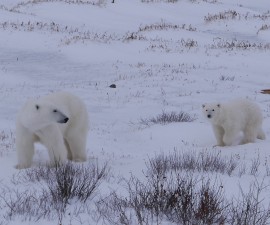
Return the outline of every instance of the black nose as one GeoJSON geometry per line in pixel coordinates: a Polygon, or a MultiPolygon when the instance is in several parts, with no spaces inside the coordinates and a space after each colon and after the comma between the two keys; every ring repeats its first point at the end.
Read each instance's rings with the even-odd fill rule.
{"type": "Polygon", "coordinates": [[[207,115],[208,118],[211,118],[211,115],[207,115]]]}
{"type": "Polygon", "coordinates": [[[66,117],[63,121],[65,122],[63,123],[67,123],[69,119],[69,118],[66,117]]]}

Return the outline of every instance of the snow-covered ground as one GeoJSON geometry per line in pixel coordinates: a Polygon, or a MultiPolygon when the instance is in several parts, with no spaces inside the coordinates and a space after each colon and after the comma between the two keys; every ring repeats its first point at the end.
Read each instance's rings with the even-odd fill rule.
{"type": "MultiPolygon", "coordinates": [[[[216,143],[211,127],[201,115],[201,105],[206,102],[225,101],[239,97],[248,98],[257,102],[263,110],[264,119],[263,128],[268,138],[270,134],[270,95],[264,95],[259,92],[263,89],[270,89],[270,1],[237,0],[180,0],[170,4],[166,1],[115,0],[115,4],[108,0],[52,1],[0,0],[0,107],[1,111],[0,150],[0,184],[10,184],[11,177],[19,172],[15,169],[16,161],[15,140],[15,120],[17,111],[28,98],[41,96],[54,91],[65,90],[80,96],[86,103],[90,119],[90,129],[87,148],[89,160],[97,159],[101,162],[109,162],[112,174],[128,178],[132,174],[143,177],[142,171],[145,167],[145,160],[160,153],[168,153],[174,151],[219,152],[223,156],[232,156],[249,166],[254,158],[260,157],[259,171],[255,176],[248,173],[244,176],[233,175],[222,179],[226,195],[239,195],[239,184],[248,187],[255,180],[264,181],[265,204],[269,204],[270,178],[267,170],[270,162],[269,139],[250,144],[227,147],[213,147],[216,143]],[[192,122],[145,126],[140,124],[141,119],[146,119],[158,116],[163,111],[186,112],[197,119],[192,122]],[[110,88],[110,84],[116,84],[116,88],[110,88]]],[[[47,152],[39,145],[33,166],[48,160],[47,152]]],[[[36,224],[35,221],[21,222],[21,217],[11,221],[0,218],[0,224],[36,224]]],[[[40,220],[39,224],[56,224],[55,221],[40,220]]],[[[75,218],[70,224],[81,224],[75,218]]],[[[111,188],[118,188],[115,181],[111,188]]],[[[95,224],[89,220],[83,224],[95,224]]],[[[69,224],[68,218],[64,224],[69,224]]]]}

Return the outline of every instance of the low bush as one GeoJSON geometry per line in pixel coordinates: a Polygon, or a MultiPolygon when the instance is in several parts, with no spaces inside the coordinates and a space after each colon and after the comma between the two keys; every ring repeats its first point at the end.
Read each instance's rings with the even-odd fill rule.
{"type": "Polygon", "coordinates": [[[221,185],[215,184],[211,184],[210,179],[202,179],[191,174],[179,175],[173,174],[172,176],[162,177],[156,176],[152,177],[148,176],[145,183],[133,176],[129,180],[125,180],[125,185],[128,197],[125,197],[114,192],[110,196],[101,199],[96,203],[98,212],[106,224],[160,224],[160,222],[165,220],[175,224],[191,225],[194,224],[215,224],[224,221],[226,217],[226,210],[228,206],[224,197],[224,192],[221,185]]]}
{"type": "Polygon", "coordinates": [[[171,123],[180,122],[191,122],[195,120],[195,117],[190,115],[189,114],[182,111],[178,113],[176,112],[167,112],[163,111],[163,112],[155,117],[148,119],[141,119],[139,123],[142,125],[149,126],[155,124],[161,124],[163,125],[171,123]]]}
{"type": "Polygon", "coordinates": [[[263,44],[265,43],[252,43],[248,41],[238,40],[235,39],[231,40],[225,40],[221,39],[217,41],[210,45],[210,49],[224,49],[229,51],[236,50],[268,50],[270,49],[270,45],[269,43],[263,44]]]}
{"type": "MultiPolygon", "coordinates": [[[[257,180],[251,184],[250,189],[246,192],[240,187],[240,194],[238,198],[233,197],[232,199],[225,197],[225,192],[223,184],[216,178],[207,177],[203,174],[195,173],[193,167],[187,166],[187,171],[183,172],[182,168],[174,167],[165,155],[148,160],[146,172],[144,172],[145,176],[142,180],[131,175],[130,179],[124,179],[122,186],[126,192],[121,191],[121,194],[114,190],[109,196],[100,198],[96,203],[97,214],[104,224],[123,225],[133,225],[137,224],[144,225],[168,223],[172,224],[191,225],[222,225],[226,224],[231,225],[266,225],[270,223],[270,208],[265,206],[262,197],[263,191],[266,187],[263,180],[260,184],[257,180]]],[[[209,163],[215,165],[223,165],[223,161],[220,157],[216,155],[210,157],[209,163]],[[212,162],[218,161],[217,164],[212,162]],[[212,161],[211,158],[216,158],[212,161]]],[[[180,160],[186,160],[182,157],[174,157],[173,164],[182,165],[186,164],[180,160]]],[[[197,164],[196,160],[192,160],[194,164],[197,164]]],[[[218,166],[217,168],[223,168],[223,166],[218,166]]],[[[209,158],[205,157],[206,162],[209,158]]]]}
{"type": "Polygon", "coordinates": [[[203,18],[207,22],[211,22],[221,20],[227,20],[232,19],[230,20],[236,19],[240,19],[240,14],[234,10],[230,10],[222,12],[221,12],[217,14],[209,14],[203,18]]]}
{"type": "Polygon", "coordinates": [[[242,191],[244,190],[240,186],[240,191],[241,195],[237,198],[233,199],[231,204],[230,204],[228,217],[228,221],[230,225],[265,225],[270,224],[270,210],[269,206],[267,207],[263,204],[263,200],[261,196],[264,189],[268,187],[264,185],[264,181],[260,183],[256,180],[249,188],[247,192],[242,191]]]}
{"type": "Polygon", "coordinates": [[[216,152],[204,151],[199,153],[194,151],[184,152],[179,152],[175,150],[173,153],[156,155],[156,157],[149,159],[146,163],[147,168],[147,172],[152,176],[155,174],[163,175],[171,171],[186,172],[212,172],[224,174],[231,176],[236,169],[239,165],[238,160],[234,156],[228,157],[221,156],[220,152],[216,152]]]}
{"type": "Polygon", "coordinates": [[[40,166],[20,171],[18,175],[13,177],[13,183],[22,186],[21,189],[2,187],[0,191],[0,198],[6,205],[2,207],[6,209],[4,216],[8,219],[12,219],[16,216],[22,216],[26,220],[34,220],[36,221],[42,218],[51,219],[57,218],[60,225],[68,205],[77,201],[81,202],[83,204],[94,197],[97,190],[100,185],[106,178],[109,172],[107,164],[103,165],[100,169],[98,165],[90,164],[75,164],[70,162],[64,165],[53,167],[48,167],[40,166]],[[27,190],[23,191],[25,185],[29,187],[29,182],[40,184],[38,185],[33,184],[27,190]]]}

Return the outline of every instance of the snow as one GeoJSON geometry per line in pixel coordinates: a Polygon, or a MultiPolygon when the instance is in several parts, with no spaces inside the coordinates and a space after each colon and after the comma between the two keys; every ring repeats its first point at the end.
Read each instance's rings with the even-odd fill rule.
{"type": "MultiPolygon", "coordinates": [[[[28,98],[41,96],[53,91],[65,90],[80,96],[86,104],[90,119],[90,129],[87,149],[90,162],[95,157],[101,162],[108,161],[115,175],[129,177],[130,173],[143,177],[143,170],[147,159],[161,153],[169,153],[175,149],[179,151],[220,151],[221,155],[239,157],[240,161],[248,164],[259,155],[262,163],[258,177],[250,175],[226,177],[222,178],[228,196],[239,195],[238,184],[248,187],[255,179],[264,180],[266,185],[270,185],[270,178],[266,176],[264,163],[270,160],[269,139],[250,144],[228,147],[213,147],[216,143],[210,124],[202,117],[201,105],[206,102],[225,101],[240,97],[252,99],[258,103],[263,111],[264,119],[263,128],[268,138],[270,134],[270,96],[261,94],[260,90],[270,88],[269,62],[270,48],[215,48],[211,46],[236,40],[258,45],[269,45],[269,30],[259,30],[264,24],[269,24],[270,16],[270,2],[247,0],[236,1],[230,0],[219,0],[215,3],[201,0],[186,0],[169,3],[165,1],[150,3],[143,3],[139,0],[116,0],[113,5],[110,0],[100,5],[66,3],[69,1],[42,1],[31,4],[22,4],[30,1],[17,1],[0,0],[0,87],[1,131],[15,135],[15,120],[17,111],[28,98]],[[186,112],[195,117],[196,121],[163,125],[140,126],[140,120],[157,116],[164,111],[186,112]],[[228,19],[206,22],[204,17],[233,9],[241,15],[235,19],[228,19]],[[142,29],[152,25],[177,25],[179,28],[151,29],[142,29]],[[265,14],[269,16],[263,20],[252,16],[265,14]],[[189,47],[184,45],[193,40],[198,44],[189,47]],[[133,33],[143,38],[127,39],[133,33]],[[110,84],[117,84],[115,89],[109,88],[110,84]],[[15,6],[17,11],[10,10],[15,6]],[[189,26],[196,29],[190,31],[189,26]],[[222,80],[223,77],[232,79],[222,80]]],[[[14,140],[10,138],[9,148],[0,143],[0,181],[9,184],[12,176],[18,172],[14,167],[16,163],[16,154],[14,140]]],[[[39,146],[33,167],[49,159],[43,148],[39,146]]],[[[2,221],[12,225],[23,224],[35,224],[35,222],[21,221],[19,217],[14,221],[2,221]]],[[[40,220],[38,224],[55,224],[55,221],[40,220]]],[[[81,224],[74,219],[71,224],[81,224]]]]}

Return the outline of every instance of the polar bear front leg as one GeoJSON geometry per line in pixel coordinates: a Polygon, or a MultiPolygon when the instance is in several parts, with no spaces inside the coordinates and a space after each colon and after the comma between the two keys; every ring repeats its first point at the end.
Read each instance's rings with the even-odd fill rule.
{"type": "Polygon", "coordinates": [[[34,143],[35,139],[33,134],[28,130],[21,125],[22,124],[17,124],[16,129],[16,140],[17,162],[16,168],[18,169],[22,169],[31,167],[32,161],[34,154],[34,143]]]}
{"type": "Polygon", "coordinates": [[[237,133],[234,129],[230,128],[229,130],[229,128],[225,128],[224,131],[223,141],[226,147],[227,146],[231,146],[233,143],[237,135],[237,133]]]}
{"type": "Polygon", "coordinates": [[[213,130],[217,141],[217,145],[215,146],[223,146],[225,145],[223,141],[224,131],[224,130],[221,126],[213,125],[213,130]]]}
{"type": "Polygon", "coordinates": [[[51,124],[37,133],[39,137],[41,142],[47,149],[49,154],[50,160],[50,162],[52,166],[59,165],[63,164],[67,162],[67,149],[66,149],[64,141],[63,136],[57,124],[51,124]]]}
{"type": "Polygon", "coordinates": [[[72,129],[69,129],[65,137],[66,142],[68,145],[68,149],[69,147],[71,157],[69,159],[76,162],[83,162],[87,160],[86,147],[87,139],[87,135],[88,127],[83,124],[78,123],[75,128],[73,125],[72,129]]]}
{"type": "Polygon", "coordinates": [[[71,155],[71,160],[77,162],[83,162],[87,160],[86,149],[86,137],[82,136],[76,136],[78,137],[72,136],[68,138],[67,137],[67,142],[69,146],[71,155]]]}

